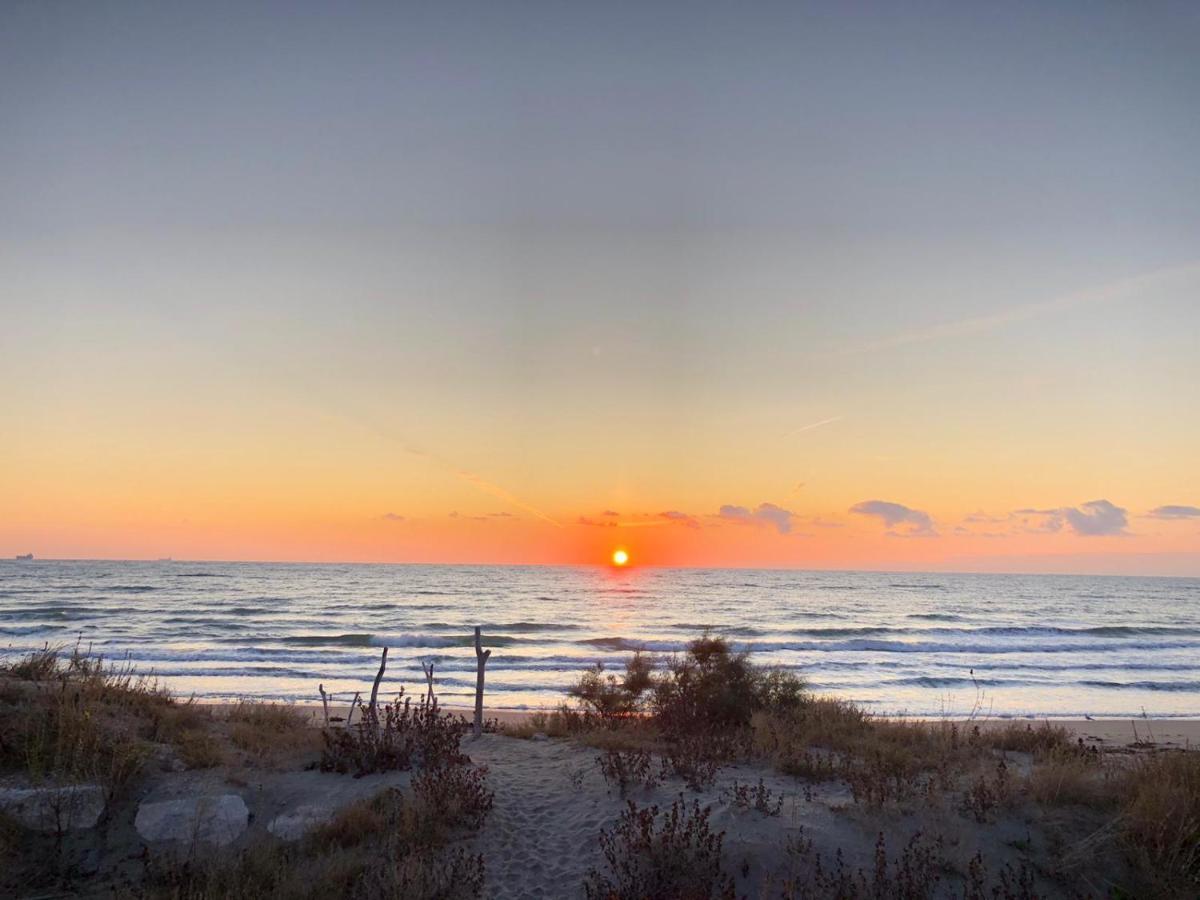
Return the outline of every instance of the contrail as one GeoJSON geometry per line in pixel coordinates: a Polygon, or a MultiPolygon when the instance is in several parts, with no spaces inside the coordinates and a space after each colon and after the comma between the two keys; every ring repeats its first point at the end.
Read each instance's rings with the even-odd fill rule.
{"type": "Polygon", "coordinates": [[[479,476],[453,467],[439,459],[437,461],[452,469],[457,477],[476,488],[488,494],[527,512],[559,528],[564,527],[558,521],[535,507],[520,500],[507,490],[486,480],[479,476]]]}
{"type": "Polygon", "coordinates": [[[785,436],[789,437],[820,428],[826,425],[834,423],[844,418],[844,415],[839,415],[805,425],[790,432],[785,436]]]}
{"type": "Polygon", "coordinates": [[[993,314],[936,325],[923,330],[900,333],[848,347],[830,354],[834,356],[862,353],[984,332],[1006,325],[1031,319],[1060,310],[1105,302],[1127,301],[1136,297],[1144,290],[1160,287],[1171,287],[1175,282],[1182,286],[1200,274],[1200,263],[1193,262],[1178,266],[1167,267],[1097,287],[1069,293],[1049,300],[1012,307],[993,314]]]}

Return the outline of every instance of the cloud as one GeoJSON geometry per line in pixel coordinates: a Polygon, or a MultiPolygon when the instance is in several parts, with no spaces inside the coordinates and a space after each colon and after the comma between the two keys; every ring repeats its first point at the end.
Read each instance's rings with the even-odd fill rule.
{"type": "Polygon", "coordinates": [[[889,530],[899,525],[906,525],[910,526],[906,534],[910,536],[936,536],[932,520],[928,513],[897,503],[879,500],[871,500],[861,502],[851,507],[848,512],[880,518],[889,530]]]}
{"type": "Polygon", "coordinates": [[[987,514],[981,510],[977,510],[976,512],[966,516],[962,521],[968,524],[996,524],[1008,521],[1008,517],[998,516],[992,516],[987,514]]]}
{"type": "Polygon", "coordinates": [[[502,511],[498,512],[487,513],[488,517],[495,518],[516,518],[513,514],[509,512],[502,511]]]}
{"type": "Polygon", "coordinates": [[[607,517],[619,517],[620,513],[617,511],[609,509],[605,509],[601,514],[602,516],[607,517]]]}
{"type": "Polygon", "coordinates": [[[1200,507],[1181,505],[1163,505],[1152,510],[1146,515],[1150,518],[1165,520],[1180,520],[1200,518],[1200,507]]]}
{"type": "Polygon", "coordinates": [[[700,524],[698,520],[692,515],[676,510],[670,510],[659,513],[659,517],[673,523],[679,524],[691,528],[698,528],[700,524]]]}
{"type": "Polygon", "coordinates": [[[840,528],[845,527],[845,523],[824,519],[819,516],[816,516],[811,519],[811,524],[816,527],[827,528],[840,528]]]}
{"type": "Polygon", "coordinates": [[[578,525],[592,527],[616,527],[617,523],[613,521],[601,521],[582,515],[577,518],[576,523],[578,525]]]}
{"type": "Polygon", "coordinates": [[[1082,504],[1080,508],[1065,508],[1062,513],[1076,534],[1083,536],[1100,536],[1124,534],[1127,523],[1127,511],[1104,499],[1099,499],[1082,504]]]}
{"type": "Polygon", "coordinates": [[[725,520],[743,524],[760,525],[771,525],[781,534],[790,534],[792,529],[792,520],[795,514],[773,503],[763,502],[756,509],[752,510],[747,507],[727,504],[721,506],[718,512],[718,517],[725,520]]]}
{"type": "Polygon", "coordinates": [[[1126,509],[1119,507],[1104,498],[1084,503],[1077,507],[1064,507],[1052,509],[1025,508],[1014,511],[1014,515],[1041,517],[1041,522],[1032,527],[1025,521],[1023,530],[1030,533],[1059,533],[1065,524],[1069,525],[1074,533],[1080,536],[1107,536],[1128,534],[1125,530],[1128,523],[1126,509]]]}
{"type": "Polygon", "coordinates": [[[399,522],[405,521],[405,516],[391,512],[387,512],[380,517],[386,521],[399,522]]]}

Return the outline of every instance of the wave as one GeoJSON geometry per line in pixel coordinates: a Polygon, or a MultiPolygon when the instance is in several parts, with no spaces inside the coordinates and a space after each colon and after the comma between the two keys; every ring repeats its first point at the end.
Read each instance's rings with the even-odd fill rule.
{"type": "Polygon", "coordinates": [[[1200,691],[1200,681],[1167,682],[1153,681],[1119,682],[1100,680],[1083,680],[1077,683],[1090,687],[1123,690],[1137,690],[1179,692],[1195,692],[1200,691]]]}
{"type": "MultiPolygon", "coordinates": [[[[474,645],[474,637],[470,634],[450,635],[348,633],[329,635],[299,635],[285,636],[273,639],[281,643],[313,646],[388,647],[412,647],[435,648],[469,647],[474,645]]],[[[509,646],[521,643],[539,643],[535,640],[500,634],[489,635],[485,633],[483,643],[487,647],[509,646]]]]}
{"type": "MultiPolygon", "coordinates": [[[[1198,645],[1192,641],[1127,642],[1119,645],[1109,643],[1003,644],[853,639],[838,641],[753,641],[733,644],[735,651],[764,652],[788,651],[793,652],[849,652],[977,654],[981,655],[1031,653],[1077,653],[1098,651],[1129,650],[1192,649],[1198,645]]],[[[667,653],[685,651],[689,641],[642,640],[619,637],[603,637],[582,640],[575,643],[611,650],[630,652],[639,650],[667,653]]]]}
{"type": "Polygon", "coordinates": [[[50,631],[60,631],[65,630],[63,626],[59,625],[41,624],[25,626],[0,627],[0,634],[12,636],[21,636],[37,634],[50,631]]]}

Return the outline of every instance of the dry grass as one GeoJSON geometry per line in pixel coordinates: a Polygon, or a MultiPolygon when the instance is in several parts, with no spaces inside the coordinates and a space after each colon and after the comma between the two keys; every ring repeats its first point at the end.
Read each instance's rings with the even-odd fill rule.
{"type": "Polygon", "coordinates": [[[1200,896],[1200,751],[1171,751],[1138,757],[1117,779],[1123,841],[1139,867],[1151,896],[1200,896]]]}
{"type": "Polygon", "coordinates": [[[537,734],[543,734],[550,738],[561,738],[571,736],[579,732],[578,715],[569,710],[564,711],[536,712],[518,721],[503,723],[500,727],[500,732],[508,736],[527,740],[537,734]]]}
{"type": "Polygon", "coordinates": [[[392,789],[342,809],[336,817],[293,846],[271,841],[256,843],[233,859],[180,862],[159,860],[151,864],[139,896],[177,900],[205,900],[223,898],[241,900],[342,897],[386,898],[393,900],[450,900],[479,896],[482,890],[483,860],[451,845],[454,840],[479,827],[491,806],[491,794],[484,785],[484,771],[457,767],[421,773],[407,793],[392,789]]]}
{"type": "Polygon", "coordinates": [[[1078,805],[1101,809],[1115,805],[1117,798],[1112,779],[1112,768],[1096,755],[1058,750],[1044,755],[1036,761],[1026,780],[1028,795],[1036,803],[1049,806],[1078,805]]]}
{"type": "Polygon", "coordinates": [[[10,682],[0,703],[0,771],[21,773],[34,780],[100,783],[115,792],[137,772],[147,754],[146,727],[172,701],[153,681],[136,675],[129,666],[105,665],[103,661],[82,651],[78,646],[66,657],[61,648],[46,648],[0,668],[0,678],[10,682]]]}
{"type": "Polygon", "coordinates": [[[228,724],[229,738],[233,745],[243,750],[261,764],[275,764],[294,755],[299,750],[316,750],[319,744],[319,734],[307,712],[289,704],[256,702],[241,700],[226,712],[225,719],[228,724]]]}

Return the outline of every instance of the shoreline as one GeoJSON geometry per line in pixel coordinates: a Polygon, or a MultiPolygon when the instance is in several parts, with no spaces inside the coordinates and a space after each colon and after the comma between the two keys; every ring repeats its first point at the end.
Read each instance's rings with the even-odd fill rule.
{"type": "MultiPolygon", "coordinates": [[[[928,723],[947,722],[978,725],[983,728],[1004,727],[1016,722],[1025,722],[1031,725],[1047,724],[1064,728],[1076,739],[1110,749],[1192,749],[1200,747],[1200,718],[1096,718],[1089,720],[1076,717],[1030,716],[1004,718],[930,717],[880,717],[887,719],[928,723]]],[[[484,707],[484,718],[498,721],[502,725],[521,725],[536,715],[554,713],[554,708],[522,710],[484,707]]],[[[246,702],[267,704],[280,703],[305,710],[315,725],[319,724],[323,707],[320,701],[299,701],[291,703],[259,700],[248,696],[246,702]]],[[[439,704],[439,709],[471,719],[475,707],[439,704]]],[[[198,699],[194,702],[219,710],[226,710],[237,706],[236,702],[198,699]]]]}

